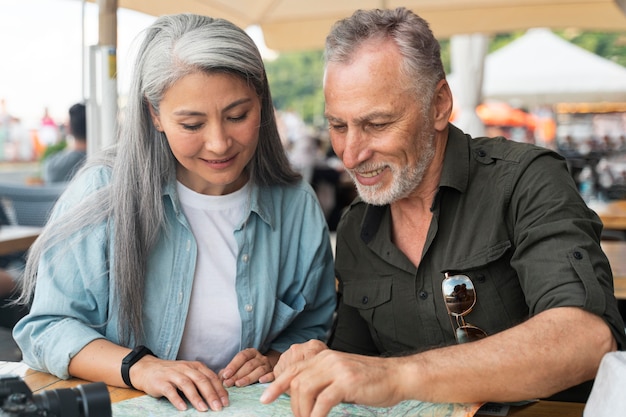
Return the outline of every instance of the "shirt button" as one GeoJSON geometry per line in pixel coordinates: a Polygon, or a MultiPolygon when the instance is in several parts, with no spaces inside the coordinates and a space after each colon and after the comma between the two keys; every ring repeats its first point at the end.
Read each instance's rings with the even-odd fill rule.
{"type": "Polygon", "coordinates": [[[480,151],[479,149],[477,153],[479,157],[484,157],[486,156],[486,152],[485,151],[481,149],[480,151]]]}
{"type": "Polygon", "coordinates": [[[190,251],[191,245],[191,240],[187,240],[186,246],[186,250],[189,251],[190,251]]]}
{"type": "Polygon", "coordinates": [[[486,279],[484,275],[482,274],[481,274],[476,277],[477,282],[482,283],[484,283],[486,279]]]}
{"type": "Polygon", "coordinates": [[[171,344],[169,344],[166,346],[165,355],[167,356],[169,355],[171,348],[171,344]]]}
{"type": "Polygon", "coordinates": [[[428,298],[428,293],[424,291],[420,291],[419,296],[420,299],[424,300],[428,298]]]}
{"type": "Polygon", "coordinates": [[[367,304],[369,300],[368,296],[363,296],[362,299],[362,304],[367,304]]]}
{"type": "Polygon", "coordinates": [[[249,255],[248,254],[244,254],[242,257],[242,261],[246,263],[247,263],[249,259],[249,255]]]}
{"type": "Polygon", "coordinates": [[[251,304],[247,304],[246,306],[245,304],[245,311],[248,312],[252,312],[253,310],[253,306],[251,304]]]}
{"type": "Polygon", "coordinates": [[[181,292],[178,293],[177,302],[179,304],[181,304],[183,300],[183,293],[181,292]]]}
{"type": "Polygon", "coordinates": [[[581,252],[577,251],[576,250],[573,254],[574,258],[578,260],[584,259],[583,258],[583,256],[581,252]]]}

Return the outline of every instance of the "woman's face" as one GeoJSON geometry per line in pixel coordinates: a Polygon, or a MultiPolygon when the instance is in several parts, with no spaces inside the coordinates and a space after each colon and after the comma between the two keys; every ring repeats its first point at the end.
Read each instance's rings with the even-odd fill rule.
{"type": "Polygon", "coordinates": [[[187,187],[199,193],[210,195],[221,195],[231,193],[241,188],[249,179],[245,168],[254,155],[257,147],[261,117],[261,103],[253,87],[249,86],[244,80],[234,75],[221,73],[209,74],[198,72],[186,76],[175,83],[167,90],[160,104],[160,114],[156,115],[151,107],[151,112],[154,123],[158,130],[164,132],[177,162],[177,179],[187,187]]]}

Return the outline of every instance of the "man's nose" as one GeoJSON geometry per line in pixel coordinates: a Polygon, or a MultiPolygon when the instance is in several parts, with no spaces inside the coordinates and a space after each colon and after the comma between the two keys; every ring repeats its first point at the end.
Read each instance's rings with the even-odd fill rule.
{"type": "Polygon", "coordinates": [[[348,131],[344,137],[343,146],[343,151],[340,157],[342,159],[344,166],[348,169],[354,169],[361,163],[367,160],[369,152],[367,146],[367,140],[365,135],[358,129],[352,129],[348,131]]]}

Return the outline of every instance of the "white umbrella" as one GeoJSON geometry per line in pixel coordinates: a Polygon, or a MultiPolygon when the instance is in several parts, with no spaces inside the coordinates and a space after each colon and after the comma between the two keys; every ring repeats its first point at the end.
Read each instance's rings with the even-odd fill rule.
{"type": "Polygon", "coordinates": [[[626,27],[626,0],[316,0],[312,1],[298,0],[98,0],[99,3],[117,3],[118,7],[127,8],[156,16],[164,14],[191,12],[225,18],[245,28],[251,25],[261,25],[268,47],[280,51],[322,48],[326,36],[332,24],[337,20],[348,16],[358,9],[408,7],[429,21],[436,37],[447,38],[455,34],[480,33],[490,34],[534,27],[545,27],[560,28],[573,27],[606,31],[623,31],[626,27]]]}

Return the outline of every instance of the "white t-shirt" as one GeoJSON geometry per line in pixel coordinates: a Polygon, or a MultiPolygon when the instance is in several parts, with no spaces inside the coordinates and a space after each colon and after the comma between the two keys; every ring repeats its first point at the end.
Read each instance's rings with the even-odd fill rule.
{"type": "Polygon", "coordinates": [[[241,318],[239,313],[235,282],[236,274],[237,244],[234,237],[234,229],[241,221],[248,203],[250,185],[246,184],[243,188],[233,193],[221,196],[212,196],[197,193],[178,182],[177,189],[180,202],[184,213],[190,225],[198,246],[197,262],[189,309],[182,340],[177,359],[201,361],[216,373],[225,367],[240,350],[241,332],[241,318]]]}

